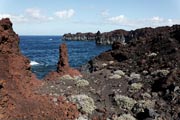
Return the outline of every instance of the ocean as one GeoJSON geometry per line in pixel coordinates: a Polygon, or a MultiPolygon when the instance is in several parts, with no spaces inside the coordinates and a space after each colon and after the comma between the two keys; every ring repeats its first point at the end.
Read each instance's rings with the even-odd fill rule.
{"type": "Polygon", "coordinates": [[[20,47],[21,51],[25,56],[29,58],[31,62],[31,66],[32,72],[36,74],[39,79],[42,79],[47,73],[51,71],[55,71],[56,69],[59,56],[59,45],[62,43],[66,43],[68,47],[69,61],[71,67],[77,68],[88,62],[89,60],[103,52],[108,50],[111,49],[111,46],[96,45],[95,42],[96,41],[63,41],[61,36],[20,36],[20,47]]]}

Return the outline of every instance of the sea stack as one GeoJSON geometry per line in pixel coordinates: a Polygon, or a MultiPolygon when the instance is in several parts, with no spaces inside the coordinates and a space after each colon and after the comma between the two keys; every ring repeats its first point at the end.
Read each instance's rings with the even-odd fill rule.
{"type": "Polygon", "coordinates": [[[60,45],[59,50],[59,54],[60,52],[59,56],[59,60],[57,68],[57,72],[59,73],[65,71],[67,71],[69,68],[68,56],[68,52],[66,44],[64,44],[64,43],[60,45]]]}
{"type": "Polygon", "coordinates": [[[58,80],[62,78],[63,77],[73,78],[76,77],[80,77],[82,76],[80,72],[77,70],[70,67],[68,60],[68,52],[67,45],[63,43],[63,45],[62,43],[59,47],[59,60],[57,64],[57,70],[49,73],[44,79],[45,80],[58,80]]]}

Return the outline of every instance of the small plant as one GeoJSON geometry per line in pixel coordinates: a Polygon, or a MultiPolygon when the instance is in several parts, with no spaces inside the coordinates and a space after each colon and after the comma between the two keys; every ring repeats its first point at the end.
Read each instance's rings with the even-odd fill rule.
{"type": "Polygon", "coordinates": [[[119,107],[124,109],[131,110],[136,102],[137,101],[133,99],[126,96],[120,95],[115,95],[114,99],[115,99],[116,102],[119,107]]]}
{"type": "Polygon", "coordinates": [[[94,104],[94,100],[90,97],[86,96],[88,95],[81,94],[83,95],[73,95],[70,97],[69,98],[70,101],[76,103],[77,104],[77,108],[81,111],[89,114],[93,114],[91,113],[95,110],[96,106],[94,104]]]}

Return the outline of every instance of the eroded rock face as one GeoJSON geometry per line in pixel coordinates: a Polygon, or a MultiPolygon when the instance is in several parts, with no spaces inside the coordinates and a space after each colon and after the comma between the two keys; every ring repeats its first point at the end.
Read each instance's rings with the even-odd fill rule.
{"type": "Polygon", "coordinates": [[[59,48],[59,52],[60,52],[59,56],[59,60],[57,70],[57,72],[61,72],[66,71],[69,69],[68,54],[67,48],[66,44],[61,44],[59,48]]]}
{"type": "Polygon", "coordinates": [[[60,80],[62,77],[67,76],[72,77],[70,78],[78,77],[82,76],[80,72],[78,70],[74,69],[69,66],[68,57],[68,52],[66,44],[61,44],[59,48],[59,59],[57,67],[57,71],[52,72],[47,75],[44,79],[47,80],[60,80]]]}
{"type": "Polygon", "coordinates": [[[64,34],[63,36],[63,40],[73,40],[82,41],[91,40],[95,40],[96,35],[93,33],[78,33],[74,34],[68,33],[69,34],[64,34]]]}
{"type": "Polygon", "coordinates": [[[59,98],[58,101],[58,105],[53,104],[50,97],[47,95],[41,96],[43,95],[38,95],[35,93],[35,89],[43,83],[39,81],[38,81],[34,74],[31,73],[30,68],[30,64],[29,60],[20,53],[19,46],[18,47],[19,42],[19,38],[17,34],[13,31],[11,21],[8,18],[0,20],[0,95],[1,93],[0,100],[0,119],[5,120],[24,119],[28,120],[53,119],[74,119],[79,116],[77,110],[76,106],[70,103],[66,103],[63,99],[59,98]]]}

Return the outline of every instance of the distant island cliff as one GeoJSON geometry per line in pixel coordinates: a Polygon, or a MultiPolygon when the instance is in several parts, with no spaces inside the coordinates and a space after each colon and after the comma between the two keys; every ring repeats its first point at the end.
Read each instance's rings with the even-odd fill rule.
{"type": "Polygon", "coordinates": [[[99,30],[97,33],[79,33],[81,32],[74,34],[68,33],[63,35],[63,40],[77,40],[82,41],[89,40],[93,40],[97,43],[95,44],[107,45],[111,45],[115,42],[119,42],[124,44],[134,40],[141,39],[145,39],[153,36],[159,34],[159,36],[161,32],[167,32],[177,26],[175,25],[171,27],[167,26],[160,27],[154,28],[148,27],[134,30],[128,31],[120,29],[108,32],[101,33],[99,30]]]}
{"type": "Polygon", "coordinates": [[[121,43],[125,42],[125,38],[124,35],[125,37],[128,33],[127,31],[123,30],[116,30],[114,31],[101,33],[99,30],[97,33],[93,33],[89,32],[87,33],[83,33],[79,32],[75,34],[67,33],[69,34],[64,34],[63,36],[63,40],[69,40],[84,41],[92,40],[96,41],[96,44],[110,45],[114,43],[113,42],[117,41],[119,42],[123,42],[121,43]]]}
{"type": "Polygon", "coordinates": [[[83,33],[79,32],[75,34],[67,33],[69,34],[64,34],[63,36],[63,40],[76,40],[79,41],[77,40],[82,41],[91,40],[95,40],[96,34],[90,32],[86,33],[83,33]]]}

